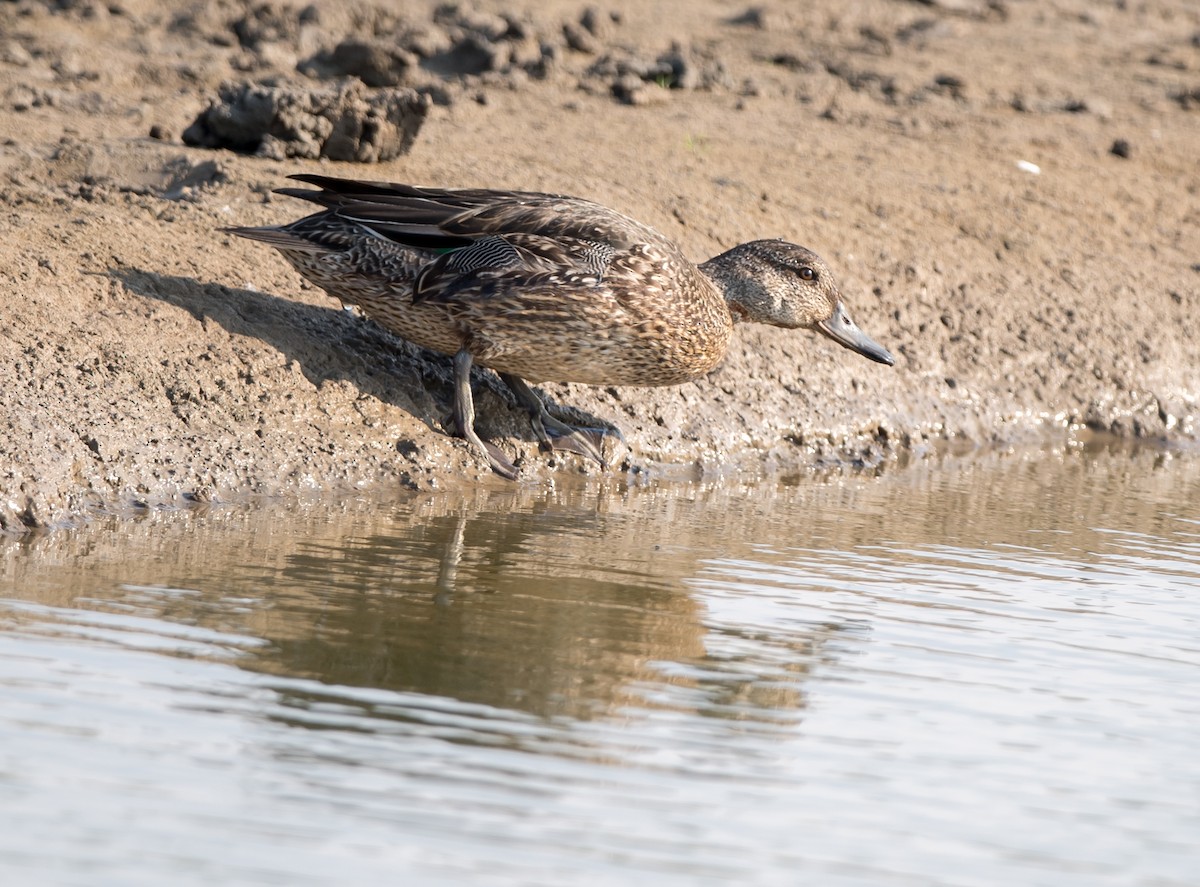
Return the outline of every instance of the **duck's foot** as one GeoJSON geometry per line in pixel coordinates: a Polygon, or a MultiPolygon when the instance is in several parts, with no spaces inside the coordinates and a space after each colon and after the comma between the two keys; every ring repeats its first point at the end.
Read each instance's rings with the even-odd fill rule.
{"type": "Polygon", "coordinates": [[[473,440],[468,438],[475,445],[481,447],[486,456],[493,471],[506,479],[515,480],[518,476],[518,472],[515,466],[499,448],[475,436],[473,440]]]}
{"type": "Polygon", "coordinates": [[[558,450],[569,451],[593,459],[604,468],[608,468],[610,463],[605,453],[606,445],[614,435],[620,441],[621,434],[614,429],[590,428],[573,426],[563,422],[550,415],[543,402],[521,377],[501,372],[501,379],[509,386],[520,405],[529,412],[534,431],[543,450],[558,450]]]}
{"type": "Polygon", "coordinates": [[[495,446],[482,440],[474,429],[474,411],[470,383],[470,371],[473,360],[472,355],[465,350],[459,350],[453,360],[455,375],[455,394],[453,412],[453,423],[458,434],[469,442],[485,455],[493,471],[510,480],[516,479],[517,471],[512,462],[495,446]]]}
{"type": "Polygon", "coordinates": [[[605,429],[574,426],[564,423],[543,411],[542,413],[531,415],[531,422],[543,450],[554,450],[569,451],[594,460],[603,468],[610,468],[610,461],[605,452],[612,438],[621,439],[619,433],[605,429]]]}

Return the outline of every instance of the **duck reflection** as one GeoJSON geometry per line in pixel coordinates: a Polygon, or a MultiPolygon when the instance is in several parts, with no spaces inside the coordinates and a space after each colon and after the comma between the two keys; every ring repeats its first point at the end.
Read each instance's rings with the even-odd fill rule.
{"type": "Polygon", "coordinates": [[[655,662],[700,660],[705,656],[702,612],[679,579],[697,566],[694,550],[683,537],[655,527],[662,504],[647,492],[625,489],[615,498],[610,491],[582,488],[567,494],[534,490],[485,492],[470,500],[429,500],[393,510],[391,520],[326,542],[309,539],[281,570],[281,584],[303,595],[289,602],[286,632],[275,631],[271,656],[260,659],[259,666],[280,674],[309,676],[325,683],[415,692],[524,711],[541,716],[598,717],[643,702],[634,688],[663,680],[655,662]]]}
{"type": "Polygon", "coordinates": [[[709,556],[740,550],[772,519],[770,497],[747,497],[745,487],[645,487],[582,479],[576,488],[486,488],[464,495],[412,497],[387,504],[350,500],[337,507],[307,506],[284,513],[245,509],[212,510],[207,516],[163,514],[120,526],[123,541],[99,525],[75,533],[46,536],[8,550],[10,571],[57,565],[44,588],[46,604],[149,617],[252,638],[259,642],[238,652],[239,667],[307,683],[308,690],[283,689],[296,711],[328,695],[312,687],[363,688],[452,699],[545,717],[621,718],[635,709],[676,707],[723,718],[772,720],[806,705],[802,684],[836,626],[818,625],[790,639],[784,652],[760,640],[730,658],[718,648],[729,629],[705,625],[706,612],[688,586],[709,556]]]}

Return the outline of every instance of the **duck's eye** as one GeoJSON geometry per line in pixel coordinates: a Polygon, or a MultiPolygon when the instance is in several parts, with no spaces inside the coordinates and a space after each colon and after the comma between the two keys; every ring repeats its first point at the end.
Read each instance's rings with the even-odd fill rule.
{"type": "Polygon", "coordinates": [[[799,275],[804,281],[811,282],[816,280],[818,275],[814,269],[810,267],[802,267],[799,271],[799,275]]]}

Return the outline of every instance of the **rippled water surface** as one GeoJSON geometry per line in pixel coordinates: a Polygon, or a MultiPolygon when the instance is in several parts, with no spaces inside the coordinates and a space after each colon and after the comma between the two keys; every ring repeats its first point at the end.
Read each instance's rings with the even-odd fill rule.
{"type": "Polygon", "coordinates": [[[0,884],[447,884],[1196,885],[1200,868],[1200,460],[1147,452],[1029,453],[921,465],[876,477],[848,476],[759,485],[538,488],[498,486],[472,494],[169,514],[0,543],[0,884]]]}

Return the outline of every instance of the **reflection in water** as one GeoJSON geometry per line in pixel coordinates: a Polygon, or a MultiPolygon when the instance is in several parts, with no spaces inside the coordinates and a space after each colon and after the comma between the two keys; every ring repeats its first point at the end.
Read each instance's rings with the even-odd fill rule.
{"type": "MultiPolygon", "coordinates": [[[[165,514],[132,527],[136,542],[93,529],[82,577],[63,549],[76,543],[67,533],[38,537],[10,561],[14,586],[28,589],[35,571],[54,606],[144,615],[265,640],[239,662],[243,668],[314,679],[323,683],[410,691],[550,716],[590,717],[665,700],[650,698],[645,687],[665,683],[695,688],[711,715],[778,719],[780,709],[798,708],[802,698],[796,680],[747,680],[754,667],[738,672],[737,660],[706,657],[700,613],[682,578],[694,574],[700,561],[720,548],[744,548],[745,527],[767,517],[760,505],[749,513],[737,503],[745,489],[691,489],[684,500],[669,490],[590,485],[567,491],[512,487],[479,491],[469,503],[451,497],[402,500],[382,509],[367,502],[350,502],[335,512],[313,505],[282,530],[278,516],[237,509],[204,518],[224,523],[221,533],[195,536],[196,516],[165,514]],[[131,568],[122,552],[144,551],[146,561],[131,568]],[[719,526],[692,520],[707,513],[719,526]],[[90,592],[108,583],[102,598],[90,592]]],[[[788,673],[797,679],[837,625],[821,623],[803,638],[787,640],[788,673]]]]}
{"type": "Polygon", "coordinates": [[[74,882],[102,870],[119,881],[313,883],[416,872],[438,881],[476,875],[513,884],[677,878],[792,883],[801,872],[821,883],[1101,883],[1127,860],[1154,858],[1140,882],[1179,883],[1194,868],[1200,774],[1193,750],[1200,709],[1192,689],[1200,652],[1200,463],[1149,451],[1016,454],[915,465],[892,475],[801,477],[779,485],[637,486],[595,479],[557,488],[489,485],[470,494],[177,513],[0,543],[0,786],[21,796],[28,816],[0,839],[0,854],[20,877],[56,858],[74,882]],[[184,849],[150,856],[138,850],[158,838],[184,849]],[[118,832],[108,812],[116,803],[128,812],[118,832]],[[174,786],[178,802],[146,787],[174,786]]]}

